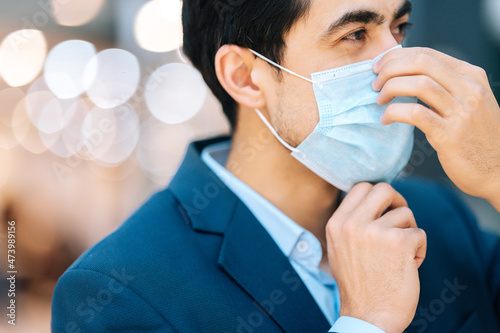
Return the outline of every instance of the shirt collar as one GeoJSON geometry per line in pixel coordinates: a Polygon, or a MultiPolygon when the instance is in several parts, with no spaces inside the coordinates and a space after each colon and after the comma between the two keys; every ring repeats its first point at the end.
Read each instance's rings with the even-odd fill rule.
{"type": "Polygon", "coordinates": [[[322,258],[322,252],[320,243],[314,235],[302,227],[297,224],[263,197],[227,170],[224,166],[228,157],[231,141],[226,141],[206,147],[202,152],[201,158],[207,165],[224,183],[249,209],[270,235],[280,249],[288,258],[296,261],[307,268],[317,268],[322,258]]]}

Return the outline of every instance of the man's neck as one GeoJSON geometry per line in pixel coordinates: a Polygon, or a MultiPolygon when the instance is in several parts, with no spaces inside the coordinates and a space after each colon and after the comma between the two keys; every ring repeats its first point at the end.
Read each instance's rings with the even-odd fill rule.
{"type": "Polygon", "coordinates": [[[298,224],[316,236],[322,245],[323,249],[326,249],[326,239],[325,230],[326,224],[337,207],[338,202],[339,190],[327,183],[291,156],[289,151],[280,144],[258,118],[252,118],[245,122],[245,128],[238,129],[233,136],[231,151],[226,164],[226,168],[298,224]]]}

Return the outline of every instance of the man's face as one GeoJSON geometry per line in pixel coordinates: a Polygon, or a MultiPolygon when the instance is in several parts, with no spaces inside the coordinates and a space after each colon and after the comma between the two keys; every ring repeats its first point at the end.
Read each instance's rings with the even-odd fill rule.
{"type": "MultiPolygon", "coordinates": [[[[285,55],[281,65],[308,78],[311,73],[318,72],[370,59],[403,42],[411,8],[408,0],[311,0],[311,6],[307,15],[296,23],[285,39],[286,44],[285,55]]],[[[280,80],[272,73],[273,69],[269,67],[270,74],[275,78],[269,81],[265,87],[268,111],[273,124],[283,138],[294,146],[298,146],[313,130],[319,121],[319,115],[312,84],[283,72],[280,80]]]]}

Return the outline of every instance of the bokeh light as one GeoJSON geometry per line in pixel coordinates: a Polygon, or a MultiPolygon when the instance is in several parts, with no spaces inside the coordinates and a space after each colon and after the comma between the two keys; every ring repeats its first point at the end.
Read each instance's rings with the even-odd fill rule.
{"type": "Polygon", "coordinates": [[[58,24],[65,26],[77,26],[86,24],[95,18],[102,8],[106,0],[87,0],[83,1],[79,0],[51,0],[51,6],[53,17],[58,24]]]}
{"type": "Polygon", "coordinates": [[[141,137],[136,151],[136,155],[140,166],[146,173],[151,180],[159,184],[165,184],[172,178],[182,161],[187,146],[194,138],[194,131],[188,124],[170,125],[159,122],[156,118],[152,117],[144,122],[141,127],[141,137]]]}
{"type": "Polygon", "coordinates": [[[173,22],[181,22],[182,18],[182,1],[178,0],[154,0],[160,2],[160,9],[163,15],[168,19],[173,22]]]}
{"type": "Polygon", "coordinates": [[[48,149],[42,141],[38,133],[38,129],[33,125],[26,111],[26,102],[24,98],[20,103],[18,103],[14,111],[12,121],[12,130],[16,139],[22,147],[23,147],[28,151],[34,154],[40,154],[46,151],[48,149]]]}
{"type": "Polygon", "coordinates": [[[203,105],[207,94],[207,87],[200,73],[194,67],[180,63],[170,63],[157,69],[150,77],[145,88],[145,97],[146,103],[150,111],[156,118],[165,123],[170,124],[178,124],[187,121],[198,113],[203,105]]]}
{"type": "Polygon", "coordinates": [[[135,149],[139,138],[140,124],[136,112],[129,104],[125,104],[112,109],[103,109],[96,106],[89,112],[84,121],[82,131],[84,140],[83,147],[80,154],[88,159],[106,166],[114,166],[118,165],[127,159],[135,149]]]}
{"type": "Polygon", "coordinates": [[[500,44],[500,0],[484,0],[482,3],[483,10],[483,14],[485,18],[484,22],[485,22],[487,28],[494,39],[496,40],[497,44],[500,44]]]}
{"type": "Polygon", "coordinates": [[[36,78],[42,69],[46,57],[47,49],[47,45],[46,40],[42,32],[38,30],[28,29],[24,29],[13,32],[4,39],[0,45],[0,71],[6,83],[13,87],[17,87],[25,85],[29,83],[36,78]]]}
{"type": "Polygon", "coordinates": [[[67,113],[72,114],[72,116],[68,123],[58,131],[51,133],[46,133],[42,131],[38,131],[42,141],[49,150],[54,154],[60,157],[66,158],[79,153],[79,150],[83,143],[83,136],[82,134],[83,122],[89,111],[87,104],[83,99],[77,98],[68,108],[67,113]]]}
{"type": "Polygon", "coordinates": [[[23,90],[19,88],[9,88],[0,90],[0,123],[10,127],[12,124],[12,115],[15,108],[18,103],[24,98],[25,94],[23,90]]]}
{"type": "MultiPolygon", "coordinates": [[[[77,97],[85,91],[83,79],[86,67],[90,61],[96,54],[96,50],[93,44],[85,41],[77,40],[69,40],[56,45],[50,52],[47,57],[44,70],[44,76],[47,84],[51,91],[60,99],[65,99],[77,97]]],[[[94,78],[88,77],[89,82],[93,82],[94,78]]]]}
{"type": "Polygon", "coordinates": [[[153,0],[144,4],[136,16],[134,27],[134,32],[137,43],[144,49],[153,52],[168,52],[179,48],[182,44],[182,31],[181,10],[181,2],[178,0],[153,0]]]}
{"type": "Polygon", "coordinates": [[[50,134],[59,131],[67,125],[73,116],[72,109],[69,107],[74,103],[74,99],[70,99],[62,100],[57,98],[49,89],[45,82],[44,78],[40,76],[30,87],[26,99],[26,112],[33,125],[39,129],[42,132],[50,134]]]}
{"type": "Polygon", "coordinates": [[[138,60],[134,55],[127,51],[119,49],[108,49],[100,52],[92,58],[86,68],[84,76],[84,84],[88,96],[94,104],[104,109],[113,108],[117,107],[127,102],[137,89],[140,81],[140,68],[138,60]]]}

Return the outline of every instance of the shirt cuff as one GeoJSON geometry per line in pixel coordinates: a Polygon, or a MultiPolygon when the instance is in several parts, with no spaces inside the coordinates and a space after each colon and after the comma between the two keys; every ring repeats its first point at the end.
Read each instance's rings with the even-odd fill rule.
{"type": "Polygon", "coordinates": [[[336,321],[332,327],[329,332],[336,333],[385,333],[384,331],[377,327],[364,321],[351,317],[346,316],[342,316],[336,321]]]}

